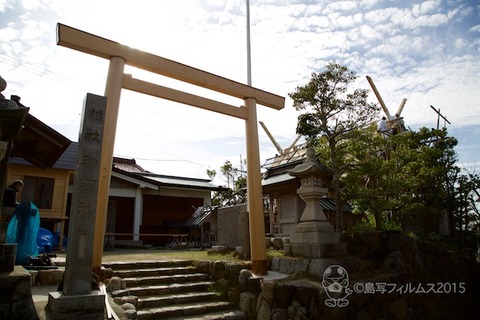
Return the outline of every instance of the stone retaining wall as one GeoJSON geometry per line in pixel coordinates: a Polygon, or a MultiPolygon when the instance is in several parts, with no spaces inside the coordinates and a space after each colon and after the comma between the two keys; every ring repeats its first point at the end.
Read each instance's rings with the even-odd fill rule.
{"type": "MultiPolygon", "coordinates": [[[[396,232],[349,235],[344,237],[343,241],[347,242],[350,255],[336,259],[309,259],[298,257],[275,257],[270,263],[269,270],[289,274],[291,278],[275,281],[270,281],[252,276],[250,263],[199,261],[198,266],[204,272],[208,272],[217,282],[217,286],[229,300],[236,302],[240,309],[247,315],[247,319],[270,320],[305,319],[339,319],[343,320],[386,319],[475,319],[480,313],[480,269],[477,262],[464,258],[396,232]],[[342,266],[349,274],[349,288],[353,291],[344,299],[346,305],[332,307],[327,305],[325,301],[330,298],[321,284],[324,270],[334,264],[342,266]],[[421,285],[427,285],[431,283],[456,285],[456,292],[442,293],[425,293],[414,291],[421,285]],[[388,292],[380,290],[385,283],[396,289],[388,292]],[[461,294],[458,286],[463,282],[464,290],[461,294]],[[410,284],[410,292],[405,291],[410,284]]],[[[282,244],[288,243],[282,238],[282,244]]],[[[274,242],[267,239],[267,244],[274,242]]]]}

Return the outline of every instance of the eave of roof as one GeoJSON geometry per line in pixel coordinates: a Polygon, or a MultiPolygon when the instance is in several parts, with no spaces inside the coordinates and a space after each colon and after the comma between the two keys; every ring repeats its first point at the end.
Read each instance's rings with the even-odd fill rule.
{"type": "Polygon", "coordinates": [[[271,186],[277,184],[283,183],[289,181],[296,180],[297,178],[288,174],[289,173],[285,173],[277,175],[267,177],[262,180],[262,187],[266,187],[271,186]]]}
{"type": "Polygon", "coordinates": [[[149,188],[154,190],[158,190],[159,189],[158,185],[149,182],[142,179],[138,179],[130,175],[122,174],[121,172],[115,171],[112,170],[112,172],[111,176],[114,177],[130,182],[137,185],[142,188],[149,188]]]}
{"type": "Polygon", "coordinates": [[[137,180],[154,185],[158,187],[174,187],[186,189],[206,190],[211,191],[218,191],[225,190],[225,187],[215,185],[210,182],[210,180],[206,179],[191,178],[170,176],[164,175],[160,175],[148,172],[141,173],[137,172],[132,172],[124,171],[114,166],[111,173],[116,172],[122,174],[126,177],[130,177],[137,180]]]}
{"type": "Polygon", "coordinates": [[[25,159],[30,163],[44,170],[53,167],[71,143],[70,140],[58,132],[30,114],[27,114],[25,121],[23,124],[24,128],[20,132],[17,139],[16,138],[11,153],[12,157],[21,158],[25,159]]]}
{"type": "Polygon", "coordinates": [[[144,173],[140,174],[136,174],[152,181],[153,181],[160,186],[165,186],[186,188],[206,190],[213,191],[219,191],[227,189],[222,186],[218,186],[213,184],[207,179],[203,179],[182,177],[163,175],[156,174],[152,173],[144,173]]]}

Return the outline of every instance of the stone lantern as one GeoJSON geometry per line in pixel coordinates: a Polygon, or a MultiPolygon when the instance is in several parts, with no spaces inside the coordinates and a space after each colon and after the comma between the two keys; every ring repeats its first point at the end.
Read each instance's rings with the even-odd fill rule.
{"type": "Polygon", "coordinates": [[[295,232],[290,236],[291,252],[294,254],[314,258],[320,258],[332,256],[338,253],[337,247],[344,247],[340,243],[340,234],[334,231],[334,228],[328,220],[319,203],[321,198],[326,196],[328,192],[327,184],[327,177],[331,176],[331,171],[321,163],[315,159],[315,151],[310,148],[307,152],[307,159],[288,172],[291,175],[300,179],[301,183],[301,187],[296,192],[306,204],[306,206],[295,229],[295,232]],[[337,252],[332,254],[332,249],[337,252]]]}
{"type": "MultiPolygon", "coordinates": [[[[16,101],[6,99],[2,93],[8,84],[0,75],[0,185],[2,189],[0,195],[0,203],[1,205],[3,198],[3,191],[5,187],[7,164],[14,137],[17,137],[28,114],[29,108],[19,106],[16,101]]],[[[16,251],[16,244],[6,244],[6,238],[8,223],[6,216],[3,211],[0,205],[0,268],[0,272],[9,272],[14,270],[16,251]]],[[[19,100],[20,97],[13,96],[19,100]]]]}
{"type": "MultiPolygon", "coordinates": [[[[22,266],[15,266],[17,244],[13,243],[6,243],[8,220],[7,222],[3,210],[0,205],[0,239],[0,292],[0,310],[2,310],[2,319],[28,319],[39,320],[33,301],[31,287],[32,283],[31,276],[22,266]]],[[[0,184],[3,188],[5,185],[6,173],[8,160],[12,146],[13,140],[19,133],[28,114],[29,109],[19,104],[19,97],[13,96],[11,100],[5,99],[2,93],[8,83],[0,76],[0,184]]],[[[3,195],[3,189],[0,194],[0,203],[2,203],[3,195]]]]}

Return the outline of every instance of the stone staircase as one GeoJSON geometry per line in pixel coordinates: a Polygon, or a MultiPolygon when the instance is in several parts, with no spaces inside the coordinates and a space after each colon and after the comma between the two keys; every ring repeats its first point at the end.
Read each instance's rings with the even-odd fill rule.
{"type": "Polygon", "coordinates": [[[114,277],[119,277],[125,282],[126,288],[109,293],[115,301],[135,301],[136,307],[136,319],[143,320],[167,319],[171,320],[190,319],[221,320],[225,319],[232,320],[244,320],[245,316],[243,312],[235,310],[234,303],[220,300],[220,294],[213,290],[214,282],[210,280],[210,274],[200,273],[191,261],[177,260],[179,261],[122,262],[103,264],[104,268],[112,268],[114,277]]]}

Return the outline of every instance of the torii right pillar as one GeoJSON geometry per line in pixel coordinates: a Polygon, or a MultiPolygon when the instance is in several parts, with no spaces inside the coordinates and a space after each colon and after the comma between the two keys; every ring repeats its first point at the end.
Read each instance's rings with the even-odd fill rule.
{"type": "Polygon", "coordinates": [[[297,194],[305,201],[306,205],[299,222],[290,238],[290,247],[293,254],[311,258],[329,258],[347,255],[347,244],[340,242],[340,233],[334,231],[334,227],[328,220],[320,205],[320,199],[327,195],[328,190],[325,185],[326,183],[325,179],[331,172],[322,164],[315,159],[315,151],[310,149],[307,152],[307,158],[304,163],[298,165],[287,173],[301,179],[301,187],[297,190],[297,194]]]}
{"type": "Polygon", "coordinates": [[[267,275],[267,261],[265,235],[265,227],[263,205],[263,197],[261,183],[261,179],[258,134],[256,104],[255,99],[251,98],[244,99],[247,110],[246,129],[247,165],[247,206],[249,214],[249,221],[252,265],[252,271],[256,276],[267,275]]]}

